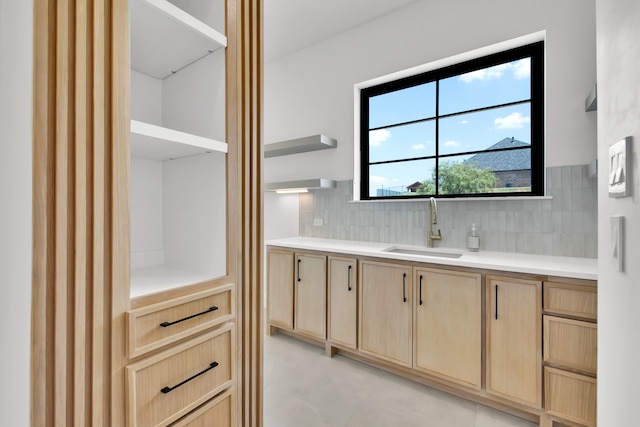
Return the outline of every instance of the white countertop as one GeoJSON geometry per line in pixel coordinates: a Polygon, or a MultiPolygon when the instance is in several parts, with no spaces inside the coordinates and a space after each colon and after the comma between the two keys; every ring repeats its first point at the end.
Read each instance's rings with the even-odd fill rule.
{"type": "MultiPolygon", "coordinates": [[[[407,261],[422,262],[445,265],[543,275],[592,280],[597,280],[598,265],[597,259],[540,255],[489,251],[471,252],[465,250],[461,258],[452,258],[385,252],[385,249],[396,246],[404,248],[421,248],[409,245],[396,245],[388,243],[379,243],[304,237],[292,237],[265,241],[268,246],[276,246],[294,249],[311,250],[361,256],[373,257],[407,261]]],[[[459,251],[456,249],[438,248],[436,244],[435,250],[448,251],[459,251]]]]}

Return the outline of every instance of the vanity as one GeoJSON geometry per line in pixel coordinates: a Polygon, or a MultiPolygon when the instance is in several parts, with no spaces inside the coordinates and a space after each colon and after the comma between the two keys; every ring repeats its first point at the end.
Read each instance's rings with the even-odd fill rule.
{"type": "Polygon", "coordinates": [[[557,423],[572,426],[596,426],[597,260],[591,259],[480,251],[471,253],[462,250],[302,237],[267,241],[267,334],[282,333],[323,346],[328,357],[338,353],[446,391],[549,427],[557,423]]]}

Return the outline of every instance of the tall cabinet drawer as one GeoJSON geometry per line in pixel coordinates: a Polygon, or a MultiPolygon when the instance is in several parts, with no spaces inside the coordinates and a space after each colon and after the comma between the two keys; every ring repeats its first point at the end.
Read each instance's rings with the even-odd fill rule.
{"type": "Polygon", "coordinates": [[[234,388],[223,393],[219,396],[212,400],[175,423],[170,427],[230,427],[236,425],[236,396],[237,392],[234,388]]]}
{"type": "Polygon", "coordinates": [[[128,415],[130,427],[155,427],[166,426],[175,421],[225,389],[233,385],[235,368],[235,331],[234,324],[230,323],[210,332],[128,366],[127,371],[129,400],[128,415]]]}
{"type": "Polygon", "coordinates": [[[228,284],[213,289],[147,306],[132,310],[127,313],[128,331],[127,350],[130,359],[192,335],[216,325],[232,320],[235,316],[235,284],[228,284]]]}

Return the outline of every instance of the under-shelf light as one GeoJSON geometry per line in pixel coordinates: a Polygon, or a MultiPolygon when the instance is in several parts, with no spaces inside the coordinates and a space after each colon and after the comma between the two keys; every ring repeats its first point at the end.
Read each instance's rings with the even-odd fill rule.
{"type": "Polygon", "coordinates": [[[274,191],[278,194],[291,194],[308,193],[308,189],[304,188],[293,188],[291,189],[284,189],[276,190],[274,191]]]}
{"type": "Polygon", "coordinates": [[[264,184],[264,191],[274,191],[279,194],[305,193],[309,190],[320,189],[336,188],[336,182],[332,180],[319,178],[321,179],[313,179],[292,181],[268,183],[264,184]]]}

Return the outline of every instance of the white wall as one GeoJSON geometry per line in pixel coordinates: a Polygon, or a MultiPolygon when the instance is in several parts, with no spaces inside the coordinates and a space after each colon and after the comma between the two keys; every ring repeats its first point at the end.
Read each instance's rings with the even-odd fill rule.
{"type": "Polygon", "coordinates": [[[0,300],[0,340],[3,349],[0,370],[4,392],[0,404],[0,426],[28,426],[30,421],[30,335],[31,313],[31,283],[32,163],[32,47],[33,39],[32,0],[1,0],[0,5],[0,95],[0,142],[2,149],[0,160],[0,195],[2,202],[0,213],[0,240],[1,244],[0,261],[2,296],[0,300]]]}
{"type": "MultiPolygon", "coordinates": [[[[338,140],[338,149],[266,159],[265,164],[265,182],[321,177],[339,180],[353,179],[354,145],[354,119],[353,90],[354,84],[397,71],[536,32],[546,30],[547,51],[546,62],[547,167],[586,164],[596,157],[596,116],[584,111],[584,100],[595,82],[595,0],[453,0],[437,2],[422,0],[390,14],[293,54],[265,65],[264,116],[264,144],[320,133],[324,133],[338,140]]],[[[270,215],[289,222],[298,211],[270,215]]],[[[265,220],[265,233],[274,225],[265,220]]]]}
{"type": "Polygon", "coordinates": [[[638,259],[640,252],[640,177],[638,157],[640,150],[640,82],[638,78],[640,66],[640,3],[636,0],[597,0],[598,147],[599,169],[598,210],[599,228],[598,371],[598,426],[640,426],[640,407],[638,403],[638,385],[640,381],[640,370],[637,365],[640,358],[640,335],[637,330],[640,325],[640,266],[638,259]],[[607,186],[608,166],[606,161],[609,145],[627,136],[633,137],[633,196],[621,199],[608,198],[607,186]],[[609,244],[611,236],[609,222],[612,215],[625,215],[625,272],[617,272],[611,257],[609,244]]]}

